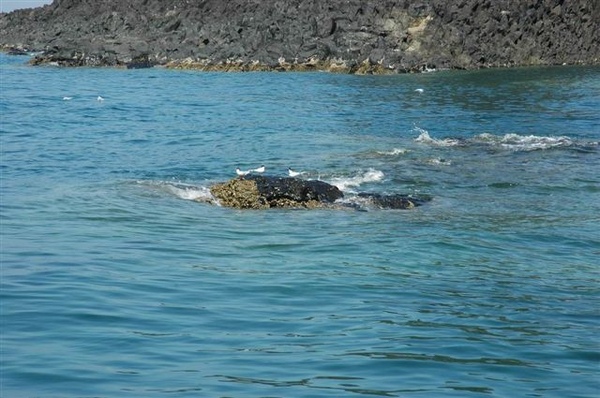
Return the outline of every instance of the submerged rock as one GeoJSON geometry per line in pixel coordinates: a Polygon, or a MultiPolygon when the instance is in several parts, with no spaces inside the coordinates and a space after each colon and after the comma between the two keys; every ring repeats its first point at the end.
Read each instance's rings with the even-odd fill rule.
{"type": "Polygon", "coordinates": [[[396,194],[386,195],[371,193],[359,193],[358,197],[369,201],[372,206],[382,209],[411,209],[415,207],[420,206],[432,200],[431,196],[423,195],[417,196],[401,194],[396,194]]]}

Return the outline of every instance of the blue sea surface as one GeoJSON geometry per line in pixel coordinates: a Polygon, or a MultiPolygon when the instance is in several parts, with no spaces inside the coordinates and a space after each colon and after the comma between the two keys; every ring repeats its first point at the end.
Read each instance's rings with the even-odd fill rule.
{"type": "Polygon", "coordinates": [[[600,67],[559,67],[440,72],[394,76],[358,76],[322,73],[213,73],[151,69],[139,70],[27,66],[27,57],[0,55],[0,264],[0,397],[19,397],[600,397],[600,67]],[[303,172],[302,178],[323,180],[343,189],[345,208],[238,210],[212,204],[211,185],[236,177],[234,168],[251,169],[265,164],[267,175],[285,176],[289,167],[303,172]],[[359,193],[431,195],[432,201],[411,210],[384,210],[360,200],[359,193]]]}

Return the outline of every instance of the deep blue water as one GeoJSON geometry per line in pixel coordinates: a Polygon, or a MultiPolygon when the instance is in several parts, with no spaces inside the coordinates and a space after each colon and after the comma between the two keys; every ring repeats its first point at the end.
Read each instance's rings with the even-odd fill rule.
{"type": "Polygon", "coordinates": [[[600,391],[600,68],[567,67],[445,72],[399,76],[352,76],[321,73],[207,73],[164,70],[72,69],[26,66],[26,58],[0,55],[1,173],[0,397],[599,397],[600,391]],[[358,209],[240,211],[209,204],[211,184],[235,177],[235,168],[249,169],[264,164],[271,175],[285,175],[288,166],[344,188],[347,201],[356,203],[356,192],[428,194],[433,201],[413,210],[381,210],[362,203],[358,209]]]}

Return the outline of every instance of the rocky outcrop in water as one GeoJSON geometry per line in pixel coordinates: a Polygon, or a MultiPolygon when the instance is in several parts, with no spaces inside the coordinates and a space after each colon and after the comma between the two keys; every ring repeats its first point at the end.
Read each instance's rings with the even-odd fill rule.
{"type": "Polygon", "coordinates": [[[343,193],[336,187],[318,180],[306,180],[288,177],[251,176],[235,179],[211,187],[211,192],[223,206],[250,209],[259,209],[275,207],[294,207],[311,208],[324,207],[343,197],[343,193]]]}
{"type": "Polygon", "coordinates": [[[52,4],[38,9],[21,10],[0,16],[0,43],[6,48],[44,51],[33,60],[33,64],[53,62],[60,65],[122,66],[145,67],[157,64],[174,67],[210,70],[324,70],[353,73],[393,73],[438,68],[470,68],[504,66],[559,64],[600,64],[600,2],[585,0],[420,0],[384,0],[373,2],[358,0],[170,0],[55,0],[52,4]]]}
{"type": "Polygon", "coordinates": [[[395,194],[387,195],[368,193],[361,193],[354,200],[339,202],[345,196],[337,187],[318,180],[306,180],[290,177],[279,177],[250,175],[214,185],[210,188],[211,193],[222,206],[244,209],[291,208],[357,208],[370,207],[384,209],[411,209],[432,200],[427,196],[417,197],[395,194]]]}

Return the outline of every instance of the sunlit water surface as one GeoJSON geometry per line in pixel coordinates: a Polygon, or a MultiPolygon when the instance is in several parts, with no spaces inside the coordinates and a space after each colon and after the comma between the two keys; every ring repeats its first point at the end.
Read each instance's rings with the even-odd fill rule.
{"type": "Polygon", "coordinates": [[[0,56],[1,88],[1,397],[325,397],[358,396],[421,397],[598,397],[600,389],[599,305],[600,211],[600,68],[567,67],[432,73],[400,76],[352,76],[322,73],[206,73],[163,70],[71,69],[25,66],[26,57],[0,56]],[[235,168],[250,169],[265,164],[268,175],[286,175],[288,166],[340,187],[351,202],[358,192],[431,194],[433,201],[413,210],[380,210],[366,204],[346,209],[241,211],[210,204],[210,185],[235,177],[235,168]]]}

